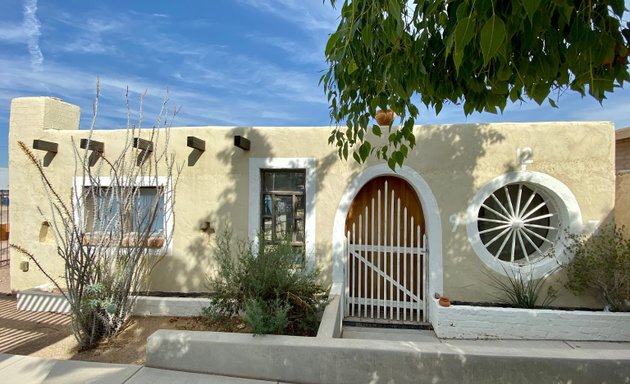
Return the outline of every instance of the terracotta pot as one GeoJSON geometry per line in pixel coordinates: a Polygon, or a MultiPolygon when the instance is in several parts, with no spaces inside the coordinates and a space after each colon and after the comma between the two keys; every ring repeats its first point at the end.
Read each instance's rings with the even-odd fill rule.
{"type": "Polygon", "coordinates": [[[380,126],[391,126],[396,116],[393,110],[389,109],[385,111],[379,109],[376,113],[375,118],[375,119],[380,126]]]}
{"type": "Polygon", "coordinates": [[[439,298],[439,305],[443,307],[449,307],[450,305],[450,299],[447,297],[442,296],[442,297],[439,298]]]}
{"type": "Polygon", "coordinates": [[[147,244],[149,248],[162,248],[164,244],[164,238],[161,236],[152,236],[148,238],[147,244]]]}

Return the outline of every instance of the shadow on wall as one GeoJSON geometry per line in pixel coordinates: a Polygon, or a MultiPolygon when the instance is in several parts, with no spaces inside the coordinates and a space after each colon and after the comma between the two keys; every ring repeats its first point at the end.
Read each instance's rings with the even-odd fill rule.
{"type": "MultiPolygon", "coordinates": [[[[476,125],[447,125],[420,127],[417,136],[417,145],[406,164],[416,170],[429,184],[438,202],[442,227],[442,257],[444,292],[436,292],[457,299],[461,293],[471,293],[476,296],[485,289],[479,286],[478,277],[483,265],[472,251],[466,232],[466,211],[470,200],[477,191],[478,186],[476,182],[479,178],[479,169],[496,168],[496,177],[507,170],[486,157],[489,148],[505,140],[503,134],[485,123],[476,125]]],[[[440,273],[430,269],[428,273],[440,273]]],[[[424,211],[425,217],[432,213],[424,211]]],[[[431,291],[427,294],[432,296],[435,292],[431,291]]]]}
{"type": "MultiPolygon", "coordinates": [[[[201,218],[193,226],[200,229],[200,235],[195,238],[187,248],[190,256],[199,260],[207,260],[206,266],[206,274],[211,274],[216,268],[213,252],[215,237],[227,229],[232,229],[234,239],[248,239],[249,201],[249,162],[250,158],[273,158],[277,156],[264,129],[253,129],[249,127],[237,127],[226,134],[225,139],[232,141],[234,136],[239,135],[247,138],[251,143],[251,148],[248,152],[231,145],[214,155],[220,164],[221,173],[214,184],[216,200],[201,218]]],[[[322,158],[318,158],[316,166],[316,196],[319,200],[319,192],[325,187],[326,177],[330,169],[337,160],[336,155],[332,153],[322,158]]],[[[330,254],[330,246],[316,242],[316,252],[319,262],[322,255],[330,254]]],[[[312,209],[317,205],[317,201],[311,207],[307,207],[306,215],[313,215],[312,209]]],[[[312,154],[301,154],[297,157],[318,157],[312,154]]],[[[289,164],[290,168],[297,164],[289,164]]]]}
{"type": "Polygon", "coordinates": [[[249,158],[254,157],[273,157],[274,153],[267,137],[259,130],[248,127],[237,127],[226,134],[225,139],[231,141],[238,135],[247,138],[251,144],[251,149],[247,151],[234,146],[230,146],[215,154],[215,155],[226,178],[217,180],[215,195],[217,199],[207,211],[198,224],[204,228],[208,222],[208,230],[187,248],[194,257],[208,259],[205,273],[209,276],[215,271],[217,266],[213,253],[215,242],[215,237],[227,230],[233,231],[233,239],[247,239],[247,230],[249,202],[249,158]]]}

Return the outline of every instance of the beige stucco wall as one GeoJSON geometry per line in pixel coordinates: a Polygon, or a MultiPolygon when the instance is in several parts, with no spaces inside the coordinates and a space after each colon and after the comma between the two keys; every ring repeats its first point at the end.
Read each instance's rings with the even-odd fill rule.
{"type": "MultiPolygon", "coordinates": [[[[519,169],[516,159],[516,148],[532,147],[535,161],[527,169],[548,174],[565,184],[576,196],[584,222],[607,220],[613,211],[615,194],[613,126],[609,123],[506,123],[485,125],[443,125],[414,127],[418,145],[409,155],[406,163],[424,178],[436,198],[442,223],[443,254],[429,257],[442,257],[444,290],[453,300],[482,301],[489,299],[487,279],[482,272],[484,265],[471,248],[464,224],[455,229],[449,219],[454,214],[464,214],[472,198],[485,183],[502,174],[519,169]]],[[[312,157],[317,159],[316,218],[316,260],[329,280],[332,272],[331,247],[334,216],[345,189],[363,169],[377,163],[374,159],[364,166],[338,160],[335,149],[326,144],[331,127],[191,127],[171,129],[170,147],[183,167],[176,196],[173,253],[164,259],[154,271],[151,290],[192,292],[205,290],[205,278],[214,266],[211,250],[214,236],[200,231],[203,221],[213,222],[217,231],[229,224],[240,237],[247,236],[249,200],[249,159],[254,158],[273,158],[312,157]],[[205,140],[207,149],[193,166],[187,165],[192,149],[185,145],[189,134],[205,140]],[[251,141],[251,151],[244,151],[233,146],[233,135],[243,135],[251,141]]],[[[47,267],[59,266],[53,242],[38,242],[42,219],[37,208],[46,209],[44,195],[35,171],[17,147],[17,139],[30,145],[35,138],[59,142],[59,152],[47,168],[50,179],[68,196],[75,171],[70,138],[78,142],[88,131],[77,131],[79,111],[77,107],[48,98],[19,98],[12,102],[9,151],[12,202],[11,229],[12,242],[28,246],[47,267]]],[[[12,288],[18,290],[45,283],[46,279],[33,268],[25,273],[18,270],[18,263],[24,258],[12,251],[11,258],[12,288]]],[[[93,139],[105,142],[106,153],[116,153],[121,130],[95,131],[93,139]]],[[[575,297],[565,292],[556,305],[594,305],[592,300],[575,297]]]]}
{"type": "Polygon", "coordinates": [[[630,171],[628,172],[618,173],[616,177],[616,190],[615,213],[615,223],[619,226],[624,226],[624,232],[627,237],[630,238],[630,171]]]}

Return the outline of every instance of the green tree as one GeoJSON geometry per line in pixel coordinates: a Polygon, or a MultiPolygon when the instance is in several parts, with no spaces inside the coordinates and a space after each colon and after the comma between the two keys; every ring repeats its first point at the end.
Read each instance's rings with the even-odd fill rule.
{"type": "MultiPolygon", "coordinates": [[[[336,123],[328,142],[337,146],[340,157],[347,159],[350,152],[357,162],[363,162],[371,155],[387,160],[391,168],[402,165],[409,150],[416,145],[412,127],[419,114],[418,101],[439,113],[446,102],[462,106],[464,113],[503,111],[508,101],[532,99],[540,105],[547,100],[553,107],[561,93],[568,90],[591,96],[602,103],[607,94],[630,80],[627,60],[630,37],[630,23],[623,23],[624,0],[515,0],[511,1],[463,0],[344,0],[338,29],[329,37],[325,51],[329,68],[321,78],[330,106],[331,119],[336,123]],[[384,133],[378,125],[369,125],[377,109],[391,108],[400,116],[401,124],[384,133]],[[375,137],[387,137],[387,144],[371,145],[375,137]]],[[[329,0],[334,7],[338,2],[329,0]]]]}

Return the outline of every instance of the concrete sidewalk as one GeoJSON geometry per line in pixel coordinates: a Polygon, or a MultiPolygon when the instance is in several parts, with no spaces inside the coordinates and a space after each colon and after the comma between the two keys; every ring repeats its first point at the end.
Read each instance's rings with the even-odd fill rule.
{"type": "Polygon", "coordinates": [[[199,383],[224,384],[277,384],[277,382],[237,378],[150,368],[137,365],[121,364],[107,364],[83,361],[65,360],[54,360],[28,356],[14,355],[0,353],[0,382],[10,384],[16,383],[25,384],[73,384],[161,384],[180,383],[195,384],[199,383]]]}

